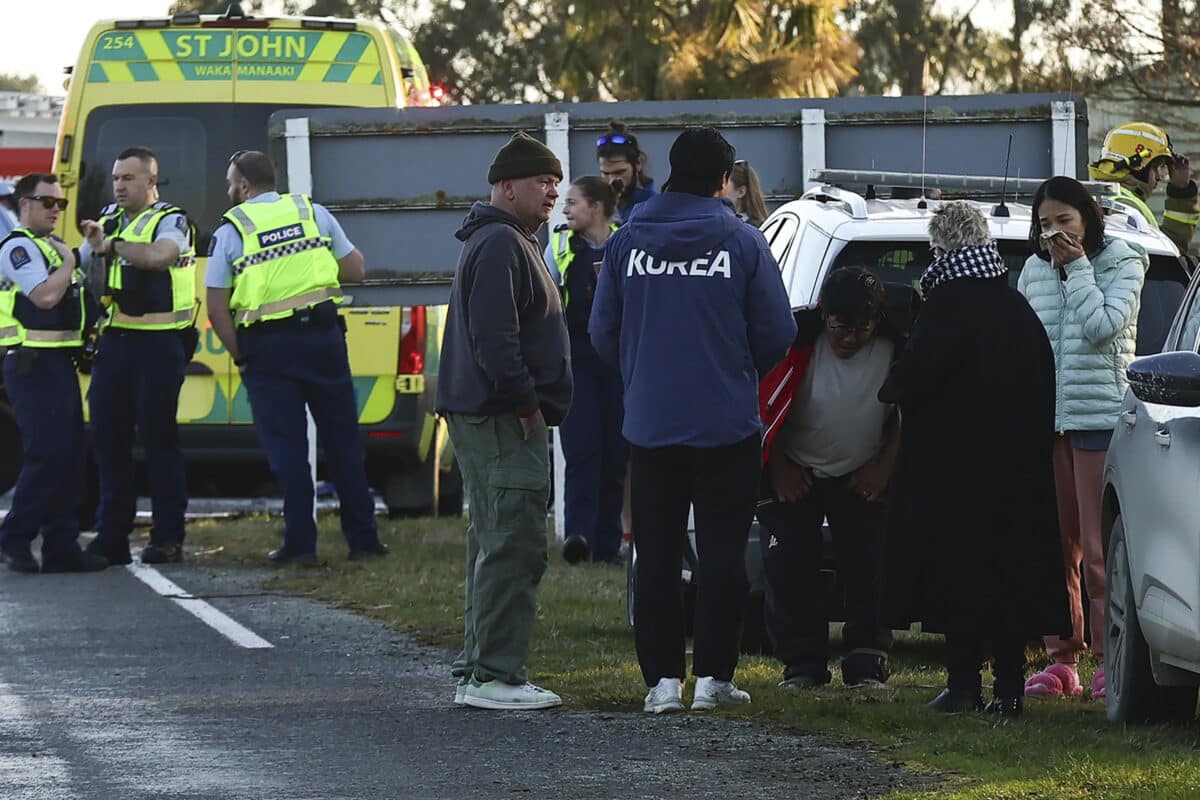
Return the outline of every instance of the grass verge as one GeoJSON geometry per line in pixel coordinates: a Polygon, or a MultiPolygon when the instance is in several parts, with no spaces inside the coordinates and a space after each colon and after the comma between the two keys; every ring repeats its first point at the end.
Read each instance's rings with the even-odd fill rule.
{"type": "MultiPolygon", "coordinates": [[[[1107,722],[1102,705],[1078,700],[1029,700],[1023,720],[998,727],[981,715],[940,716],[921,707],[945,684],[939,637],[902,635],[892,658],[893,675],[886,689],[847,689],[838,682],[816,691],[789,692],[776,688],[781,666],[770,658],[742,657],[736,681],[755,698],[750,706],[722,714],[815,734],[868,749],[874,757],[949,775],[938,791],[893,793],[893,800],[933,797],[966,800],[1033,798],[1200,798],[1199,728],[1118,727],[1107,722]]],[[[464,521],[424,519],[381,523],[380,537],[393,549],[389,558],[349,563],[335,519],[322,519],[319,550],[329,563],[324,569],[283,568],[270,582],[273,588],[310,594],[411,632],[423,642],[453,650],[461,643],[461,603],[464,568],[464,521]]],[[[561,693],[569,707],[639,712],[644,691],[625,614],[625,570],[599,566],[569,566],[553,551],[540,592],[540,607],[530,660],[531,678],[561,693]]],[[[266,551],[279,545],[279,521],[254,518],[228,522],[202,522],[188,526],[195,560],[266,567],[266,551]]],[[[1085,665],[1080,679],[1089,686],[1091,665],[1085,665]]],[[[447,700],[453,691],[447,671],[447,700]]]]}

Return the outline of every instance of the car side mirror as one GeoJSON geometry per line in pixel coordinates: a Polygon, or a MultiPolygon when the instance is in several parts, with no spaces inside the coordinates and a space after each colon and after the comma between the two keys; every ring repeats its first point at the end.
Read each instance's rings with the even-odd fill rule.
{"type": "Polygon", "coordinates": [[[1200,407],[1200,355],[1194,352],[1182,351],[1162,353],[1135,359],[1126,370],[1131,390],[1139,401],[1179,407],[1200,407]]]}

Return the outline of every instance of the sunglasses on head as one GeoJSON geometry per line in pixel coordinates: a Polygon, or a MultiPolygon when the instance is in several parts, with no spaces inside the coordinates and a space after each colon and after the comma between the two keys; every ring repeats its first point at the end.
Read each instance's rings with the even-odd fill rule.
{"type": "Polygon", "coordinates": [[[70,202],[65,198],[42,195],[33,195],[26,198],[31,201],[40,202],[44,209],[49,210],[56,206],[61,211],[66,210],[70,202]]]}
{"type": "Polygon", "coordinates": [[[632,143],[631,137],[618,133],[610,133],[599,137],[596,142],[597,147],[613,144],[618,145],[624,145],[632,143]]]}
{"type": "Polygon", "coordinates": [[[733,162],[734,166],[744,166],[749,167],[749,161],[745,159],[740,159],[733,162]]]}
{"type": "Polygon", "coordinates": [[[231,156],[229,160],[229,164],[235,167],[239,167],[239,160],[250,151],[246,150],[238,150],[231,156]]]}

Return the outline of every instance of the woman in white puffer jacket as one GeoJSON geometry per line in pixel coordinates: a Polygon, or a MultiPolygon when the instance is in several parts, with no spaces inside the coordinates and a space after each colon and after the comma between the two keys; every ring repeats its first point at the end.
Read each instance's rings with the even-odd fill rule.
{"type": "Polygon", "coordinates": [[[1046,650],[1055,663],[1026,681],[1026,695],[1077,696],[1083,692],[1076,669],[1085,645],[1079,569],[1083,563],[1090,613],[1091,646],[1099,664],[1091,684],[1091,698],[1104,698],[1105,557],[1100,524],[1103,469],[1107,450],[1127,386],[1125,369],[1134,358],[1140,298],[1149,259],[1138,245],[1105,236],[1102,210],[1079,182],[1060,175],[1041,184],[1033,199],[1031,242],[1036,253],[1025,264],[1017,284],[1046,329],[1055,354],[1056,389],[1054,470],[1067,585],[1074,632],[1073,638],[1045,637],[1046,650]]]}

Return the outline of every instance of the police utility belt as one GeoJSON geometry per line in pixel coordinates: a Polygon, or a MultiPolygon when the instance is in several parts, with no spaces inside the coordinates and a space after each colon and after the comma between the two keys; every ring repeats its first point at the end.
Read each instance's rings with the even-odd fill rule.
{"type": "Polygon", "coordinates": [[[337,304],[330,299],[317,304],[293,310],[290,315],[274,319],[257,321],[237,329],[239,333],[253,334],[260,331],[287,329],[302,330],[327,330],[336,326],[345,331],[345,321],[338,313],[337,304]]]}

